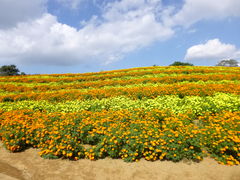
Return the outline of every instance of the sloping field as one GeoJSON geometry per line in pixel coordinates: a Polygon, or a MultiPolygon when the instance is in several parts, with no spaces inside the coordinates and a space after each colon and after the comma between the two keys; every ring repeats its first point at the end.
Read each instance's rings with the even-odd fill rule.
{"type": "Polygon", "coordinates": [[[138,161],[143,158],[148,161],[167,160],[175,162],[183,160],[189,160],[197,162],[202,161],[204,157],[209,156],[221,164],[230,165],[239,165],[240,159],[240,68],[220,67],[145,67],[95,73],[75,74],[36,75],[7,77],[0,77],[0,139],[6,149],[15,152],[22,151],[31,147],[38,149],[40,157],[53,159],[64,158],[72,160],[87,159],[93,160],[102,159],[106,157],[122,159],[127,162],[138,161]]]}

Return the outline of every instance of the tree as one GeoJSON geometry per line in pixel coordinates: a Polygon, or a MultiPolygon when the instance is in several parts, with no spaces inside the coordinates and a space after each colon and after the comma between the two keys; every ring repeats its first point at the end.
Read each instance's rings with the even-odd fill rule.
{"type": "Polygon", "coordinates": [[[20,72],[18,68],[17,69],[16,65],[4,65],[0,67],[0,75],[3,76],[8,76],[19,75],[19,71],[20,72]]]}
{"type": "Polygon", "coordinates": [[[189,63],[182,62],[178,61],[175,61],[175,62],[169,65],[170,66],[195,66],[193,64],[189,63]]]}
{"type": "Polygon", "coordinates": [[[238,61],[233,59],[229,59],[227,60],[222,60],[216,64],[216,66],[220,66],[233,67],[238,67],[238,61]]]}

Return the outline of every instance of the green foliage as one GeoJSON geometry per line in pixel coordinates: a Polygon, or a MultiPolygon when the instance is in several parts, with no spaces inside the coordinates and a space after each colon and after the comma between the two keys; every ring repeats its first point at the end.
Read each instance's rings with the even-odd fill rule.
{"type": "Polygon", "coordinates": [[[19,75],[19,69],[15,66],[17,65],[2,65],[4,66],[0,67],[0,75],[3,76],[8,76],[19,75]]]}
{"type": "Polygon", "coordinates": [[[193,64],[189,63],[182,62],[178,61],[175,61],[175,62],[169,65],[170,66],[195,66],[193,64]]]}

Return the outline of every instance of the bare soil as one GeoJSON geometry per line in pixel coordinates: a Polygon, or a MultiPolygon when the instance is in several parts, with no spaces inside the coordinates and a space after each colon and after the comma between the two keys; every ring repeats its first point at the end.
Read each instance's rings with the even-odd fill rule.
{"type": "Polygon", "coordinates": [[[12,153],[3,148],[0,143],[0,179],[3,180],[73,180],[143,180],[182,180],[180,179],[189,180],[240,180],[240,166],[229,166],[221,165],[212,159],[206,158],[199,163],[184,161],[177,163],[165,161],[160,161],[150,162],[143,159],[135,163],[127,163],[119,159],[112,159],[108,158],[95,161],[85,160],[72,161],[60,159],[54,160],[47,160],[40,157],[37,149],[29,149],[23,152],[17,153],[12,153]]]}

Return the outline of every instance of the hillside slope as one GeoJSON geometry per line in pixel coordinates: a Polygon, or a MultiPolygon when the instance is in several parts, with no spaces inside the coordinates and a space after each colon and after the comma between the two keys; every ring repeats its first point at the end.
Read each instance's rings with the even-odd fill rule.
{"type": "Polygon", "coordinates": [[[136,68],[95,73],[73,74],[34,75],[24,76],[0,77],[0,138],[6,148],[14,152],[21,151],[29,147],[39,148],[41,157],[48,158],[68,158],[74,160],[85,158],[93,160],[107,157],[120,158],[127,162],[138,161],[142,158],[149,160],[170,160],[175,162],[185,159],[200,161],[208,154],[222,164],[234,165],[240,163],[240,139],[239,134],[240,112],[240,68],[218,67],[168,67],[150,67],[136,68]]]}

